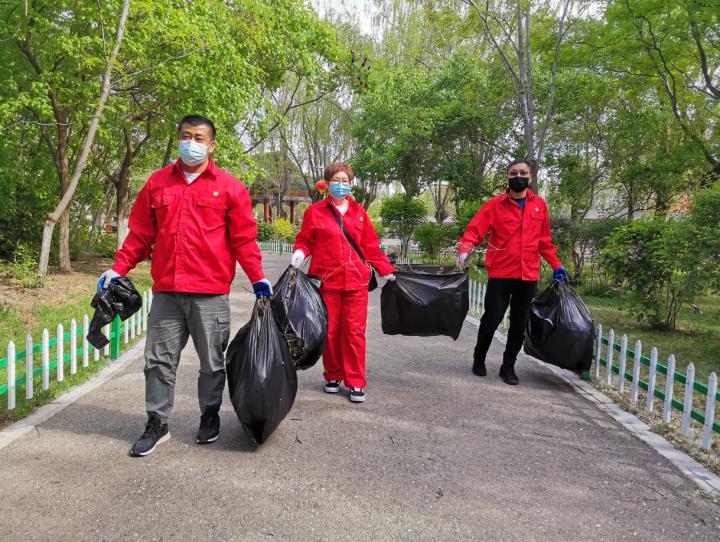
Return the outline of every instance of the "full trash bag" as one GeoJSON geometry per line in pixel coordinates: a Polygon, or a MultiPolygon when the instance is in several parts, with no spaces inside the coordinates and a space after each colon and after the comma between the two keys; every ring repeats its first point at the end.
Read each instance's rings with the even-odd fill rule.
{"type": "Polygon", "coordinates": [[[266,299],[259,299],[255,304],[252,315],[248,323],[240,329],[228,347],[226,368],[231,402],[243,427],[257,443],[263,443],[279,425],[291,409],[297,392],[297,375],[285,340],[276,322],[271,303],[266,299]]]}
{"type": "Polygon", "coordinates": [[[316,363],[322,354],[327,340],[328,318],[328,312],[319,290],[313,279],[300,270],[290,265],[273,288],[274,294],[271,302],[273,311],[279,326],[287,342],[294,365],[298,369],[308,369],[316,363]]]}
{"type": "Polygon", "coordinates": [[[142,298],[129,278],[122,277],[113,279],[107,288],[99,290],[92,299],[91,304],[95,311],[89,326],[87,337],[88,342],[98,349],[102,348],[109,344],[109,340],[102,332],[102,327],[112,322],[118,314],[123,322],[138,311],[142,306],[142,298]]]}
{"type": "Polygon", "coordinates": [[[469,308],[468,285],[468,273],[458,272],[453,267],[430,264],[396,264],[395,281],[388,281],[381,290],[381,317],[383,333],[391,335],[428,336],[445,335],[457,339],[462,328],[465,317],[469,308]]]}
{"type": "Polygon", "coordinates": [[[525,352],[547,363],[578,372],[588,371],[592,364],[594,340],[594,324],[588,308],[574,290],[564,282],[549,286],[534,299],[531,304],[524,343],[525,352]]]}

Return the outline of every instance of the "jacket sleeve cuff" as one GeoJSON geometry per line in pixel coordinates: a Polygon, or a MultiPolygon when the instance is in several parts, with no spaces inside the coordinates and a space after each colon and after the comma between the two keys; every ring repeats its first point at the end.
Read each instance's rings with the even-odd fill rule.
{"type": "Polygon", "coordinates": [[[111,269],[120,275],[121,277],[125,277],[127,274],[132,268],[129,266],[125,264],[116,263],[111,266],[111,269]]]}
{"type": "Polygon", "coordinates": [[[252,284],[254,284],[259,281],[265,278],[267,278],[261,268],[259,271],[255,271],[255,270],[249,273],[247,273],[248,278],[252,284]]]}
{"type": "Polygon", "coordinates": [[[395,273],[395,269],[391,264],[383,262],[379,265],[372,267],[375,267],[380,276],[386,276],[390,274],[395,273]]]}
{"type": "Polygon", "coordinates": [[[296,243],[293,248],[293,252],[297,251],[298,250],[302,251],[305,257],[306,258],[310,256],[311,252],[309,248],[305,245],[301,243],[296,243]]]}
{"type": "Polygon", "coordinates": [[[466,241],[461,241],[458,246],[458,253],[467,253],[471,251],[474,247],[473,243],[466,241]]]}

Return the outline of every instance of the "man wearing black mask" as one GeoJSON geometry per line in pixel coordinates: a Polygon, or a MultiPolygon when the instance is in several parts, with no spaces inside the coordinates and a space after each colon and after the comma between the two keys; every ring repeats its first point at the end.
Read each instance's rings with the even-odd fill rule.
{"type": "Polygon", "coordinates": [[[554,268],[553,279],[557,282],[568,280],[567,273],[557,256],[557,249],[551,239],[549,214],[545,201],[528,188],[532,175],[530,165],[524,160],[513,160],[506,168],[507,189],[505,193],[490,200],[480,209],[468,225],[458,247],[458,266],[464,267],[472,250],[490,233],[487,248],[485,264],[488,276],[484,305],[484,313],[481,319],[474,355],[473,374],[483,377],[487,374],[485,359],[495,332],[510,305],[510,326],[502,364],[499,375],[507,385],[517,385],[519,380],[514,370],[515,361],[523,342],[531,302],[535,294],[540,273],[540,256],[554,268]]]}

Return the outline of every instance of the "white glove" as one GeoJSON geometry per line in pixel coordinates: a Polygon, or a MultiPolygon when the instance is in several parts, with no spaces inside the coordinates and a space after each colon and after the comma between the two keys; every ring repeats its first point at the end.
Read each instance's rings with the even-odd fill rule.
{"type": "Polygon", "coordinates": [[[100,278],[98,282],[97,289],[99,291],[107,288],[110,284],[110,282],[114,279],[122,277],[111,268],[103,273],[100,278]]]}
{"type": "Polygon", "coordinates": [[[462,252],[464,253],[459,253],[457,257],[457,268],[461,270],[465,268],[467,263],[467,261],[469,254],[468,252],[462,252]]]}
{"type": "Polygon", "coordinates": [[[395,281],[396,279],[395,275],[392,273],[389,274],[385,276],[381,276],[380,278],[385,280],[388,281],[395,281]]]}
{"type": "Polygon", "coordinates": [[[292,254],[290,265],[296,268],[300,267],[304,261],[305,259],[305,255],[302,250],[297,250],[292,254]]]}

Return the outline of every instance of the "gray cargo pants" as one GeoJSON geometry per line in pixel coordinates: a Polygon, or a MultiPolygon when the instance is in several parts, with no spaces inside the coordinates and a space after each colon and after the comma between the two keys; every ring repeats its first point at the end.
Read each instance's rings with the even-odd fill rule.
{"type": "Polygon", "coordinates": [[[220,406],[225,382],[225,359],[224,354],[229,338],[230,309],[228,295],[164,292],[154,294],[151,308],[145,350],[146,408],[148,415],[157,414],[165,424],[173,408],[176,373],[182,351],[190,335],[200,360],[198,383],[198,396],[201,413],[208,407],[220,406]]]}

